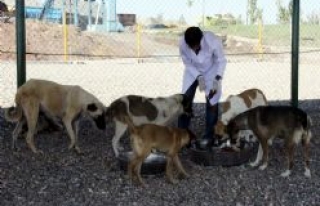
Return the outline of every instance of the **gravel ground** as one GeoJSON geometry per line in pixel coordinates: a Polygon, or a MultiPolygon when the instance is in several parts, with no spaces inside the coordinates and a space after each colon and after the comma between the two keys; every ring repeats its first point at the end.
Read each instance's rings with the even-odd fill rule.
{"type": "MultiPolygon", "coordinates": [[[[0,108],[0,205],[42,205],[134,205],[139,206],[162,205],[319,205],[320,199],[320,151],[316,149],[320,146],[318,134],[320,127],[320,101],[300,101],[300,106],[310,114],[314,122],[313,131],[314,135],[311,146],[311,166],[312,178],[308,179],[303,176],[303,167],[301,147],[296,151],[295,165],[293,173],[289,178],[283,178],[279,175],[284,169],[284,152],[282,148],[282,142],[276,141],[271,152],[269,167],[264,172],[248,168],[246,165],[235,167],[203,167],[190,162],[187,151],[181,152],[181,157],[186,170],[191,174],[189,178],[182,180],[176,185],[171,185],[165,181],[163,174],[152,176],[144,176],[147,187],[141,188],[131,184],[124,172],[120,170],[111,148],[112,124],[108,124],[107,136],[96,129],[86,120],[82,121],[79,141],[84,154],[79,155],[67,149],[68,139],[65,131],[49,132],[44,131],[38,134],[36,140],[37,146],[44,150],[44,155],[35,155],[28,149],[24,140],[18,139],[18,151],[10,150],[11,135],[14,125],[4,121],[3,116],[3,110],[0,108]]],[[[196,104],[194,109],[196,116],[192,122],[192,128],[199,136],[204,128],[204,104],[196,104]]],[[[288,104],[288,102],[274,102],[271,104],[288,104]]]]}

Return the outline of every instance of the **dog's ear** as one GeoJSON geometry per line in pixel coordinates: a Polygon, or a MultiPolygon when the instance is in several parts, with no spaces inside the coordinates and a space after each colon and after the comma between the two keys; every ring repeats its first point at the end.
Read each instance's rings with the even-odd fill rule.
{"type": "Polygon", "coordinates": [[[227,135],[228,133],[226,124],[225,126],[222,121],[218,120],[215,126],[214,127],[214,133],[216,137],[220,140],[224,140],[222,139],[225,138],[227,135]]]}
{"type": "Polygon", "coordinates": [[[94,118],[94,121],[96,125],[99,129],[104,130],[106,129],[106,120],[104,114],[100,115],[98,115],[98,116],[94,118]]]}
{"type": "Polygon", "coordinates": [[[91,112],[93,112],[97,110],[98,108],[95,103],[92,103],[87,105],[87,110],[91,112]]]}
{"type": "Polygon", "coordinates": [[[236,143],[238,138],[239,138],[237,134],[238,134],[239,130],[238,126],[237,128],[237,124],[234,120],[233,118],[232,120],[230,120],[226,128],[225,128],[228,135],[230,139],[231,144],[235,144],[236,143]]]}

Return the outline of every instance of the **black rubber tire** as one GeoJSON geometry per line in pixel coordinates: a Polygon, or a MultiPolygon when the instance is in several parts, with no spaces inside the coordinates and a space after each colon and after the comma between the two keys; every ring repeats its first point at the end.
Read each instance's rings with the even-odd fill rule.
{"type": "MultiPolygon", "coordinates": [[[[157,157],[150,160],[146,159],[142,165],[141,170],[141,174],[146,175],[152,175],[164,173],[166,166],[166,158],[164,154],[158,153],[153,153],[153,155],[157,155],[157,157]]],[[[120,169],[127,172],[130,155],[132,155],[132,152],[127,152],[125,153],[121,153],[118,158],[120,169]]]]}
{"type": "Polygon", "coordinates": [[[197,149],[196,147],[192,147],[189,149],[190,155],[191,160],[195,163],[199,165],[208,166],[223,166],[225,167],[238,166],[248,162],[251,158],[256,153],[257,149],[257,145],[255,144],[249,144],[248,147],[243,149],[239,152],[235,152],[225,151],[221,149],[215,148],[217,149],[209,149],[205,150],[197,149]]]}

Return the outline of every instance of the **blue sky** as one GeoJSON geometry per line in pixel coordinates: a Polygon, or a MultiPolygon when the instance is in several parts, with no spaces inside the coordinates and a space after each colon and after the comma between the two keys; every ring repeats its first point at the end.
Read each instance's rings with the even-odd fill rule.
{"type": "MultiPolygon", "coordinates": [[[[226,13],[231,12],[235,17],[241,15],[243,20],[245,20],[245,17],[247,0],[195,0],[194,4],[191,8],[187,6],[187,0],[131,0],[133,1],[125,0],[117,0],[117,13],[136,13],[138,17],[155,17],[159,14],[163,14],[164,20],[173,19],[177,20],[183,14],[188,23],[193,24],[196,22],[197,17],[201,16],[204,9],[204,13],[209,16],[218,13],[226,13]]],[[[276,23],[277,6],[276,8],[276,0],[258,0],[258,7],[263,8],[263,19],[266,24],[276,23]]],[[[308,14],[315,12],[320,14],[320,0],[300,0],[301,11],[300,11],[303,18],[308,14]]],[[[289,1],[290,0],[282,0],[283,5],[287,6],[289,1]]]]}

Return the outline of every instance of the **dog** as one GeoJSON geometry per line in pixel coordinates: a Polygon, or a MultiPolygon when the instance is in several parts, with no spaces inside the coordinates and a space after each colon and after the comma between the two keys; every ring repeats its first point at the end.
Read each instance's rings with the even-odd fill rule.
{"type": "Polygon", "coordinates": [[[28,129],[26,139],[28,146],[35,154],[43,151],[37,149],[34,143],[34,134],[35,134],[40,112],[44,113],[46,117],[50,118],[55,122],[62,121],[68,133],[70,140],[69,149],[74,148],[77,152],[81,152],[77,142],[80,117],[92,117],[89,119],[93,120],[99,129],[104,130],[106,126],[104,114],[106,107],[93,95],[79,86],[71,85],[63,85],[50,81],[38,79],[30,79],[18,89],[15,98],[16,107],[11,107],[5,110],[5,120],[13,122],[18,122],[13,132],[12,141],[12,147],[15,148],[15,142],[23,126],[26,121],[28,129]]]}
{"type": "Polygon", "coordinates": [[[112,146],[116,157],[120,156],[119,155],[119,142],[122,136],[128,127],[126,119],[129,118],[133,123],[136,126],[149,123],[160,125],[167,125],[171,123],[178,118],[181,114],[192,115],[192,109],[190,109],[191,100],[185,95],[181,94],[174,94],[174,95],[163,97],[150,98],[148,97],[136,95],[127,95],[113,101],[107,109],[106,114],[106,121],[112,120],[115,124],[115,132],[112,138],[112,146]]]}
{"type": "MultiPolygon", "coordinates": [[[[268,104],[265,96],[261,90],[253,88],[254,89],[249,89],[242,92],[236,95],[231,95],[227,97],[226,101],[219,104],[220,115],[218,120],[214,128],[214,132],[219,140],[223,141],[227,139],[227,133],[226,128],[230,120],[237,115],[249,109],[254,108],[258,106],[264,106],[268,104]]],[[[252,137],[252,132],[247,130],[248,131],[242,131],[242,135],[248,140],[252,137]]]]}
{"type": "Polygon", "coordinates": [[[239,130],[248,129],[253,131],[259,143],[258,153],[255,161],[250,164],[253,167],[257,167],[262,159],[262,165],[258,168],[263,171],[268,165],[268,145],[272,145],[272,140],[276,137],[282,138],[284,141],[284,145],[286,149],[287,163],[287,170],[280,175],[284,177],[290,176],[293,165],[293,161],[294,149],[297,144],[301,142],[304,148],[305,168],[304,176],[311,177],[311,173],[309,167],[309,145],[311,137],[311,118],[302,110],[298,108],[290,106],[259,106],[238,115],[230,121],[227,127],[227,130],[231,139],[231,144],[233,148],[239,146],[241,139],[238,135],[239,130]]]}
{"type": "Polygon", "coordinates": [[[135,176],[139,182],[144,188],[145,184],[141,177],[140,172],[141,166],[146,157],[148,157],[152,150],[152,149],[156,149],[162,152],[166,153],[166,175],[169,182],[173,184],[177,183],[173,176],[173,170],[175,166],[177,170],[179,175],[184,178],[189,176],[183,167],[180,161],[178,154],[181,149],[185,146],[190,147],[192,140],[195,140],[195,136],[190,130],[182,129],[174,127],[163,126],[152,124],[143,124],[139,126],[135,126],[129,123],[129,127],[131,144],[133,151],[133,157],[130,161],[128,165],[128,175],[130,179],[134,180],[135,176]]]}

